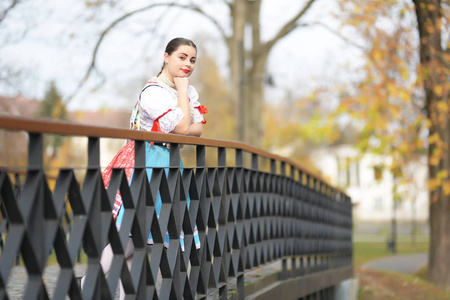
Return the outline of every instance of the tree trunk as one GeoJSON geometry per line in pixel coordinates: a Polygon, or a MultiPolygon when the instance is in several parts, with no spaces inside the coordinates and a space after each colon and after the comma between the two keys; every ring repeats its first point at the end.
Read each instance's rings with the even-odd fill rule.
{"type": "Polygon", "coordinates": [[[262,128],[263,84],[262,82],[267,55],[261,56],[260,53],[262,49],[260,38],[260,24],[259,17],[261,0],[250,1],[244,0],[236,0],[231,7],[234,33],[228,44],[230,55],[230,59],[229,63],[233,85],[233,95],[236,100],[237,124],[236,129],[237,139],[245,142],[253,146],[259,147],[262,128]],[[244,36],[246,27],[251,28],[251,49],[244,49],[244,36]]]}
{"type": "Polygon", "coordinates": [[[264,95],[263,90],[265,65],[266,65],[269,49],[264,47],[261,43],[260,32],[260,14],[261,0],[257,0],[255,1],[247,2],[247,13],[248,26],[251,26],[251,34],[252,47],[248,60],[249,64],[246,71],[246,97],[245,110],[247,113],[245,121],[245,142],[257,147],[260,146],[261,137],[263,133],[262,115],[263,113],[264,95]]]}
{"type": "MultiPolygon", "coordinates": [[[[450,202],[450,197],[445,192],[442,185],[434,190],[430,191],[430,234],[429,267],[428,274],[429,280],[447,290],[450,290],[450,202]]],[[[437,178],[440,171],[450,171],[450,157],[448,149],[445,149],[443,157],[437,166],[429,165],[430,178],[437,178]]],[[[445,144],[449,145],[450,128],[448,120],[445,128],[435,128],[429,132],[432,134],[438,133],[442,137],[445,144]]],[[[430,145],[429,154],[429,159],[433,159],[433,152],[437,147],[434,145],[430,145]]]]}
{"type": "Polygon", "coordinates": [[[420,47],[421,73],[425,94],[427,119],[431,122],[429,136],[438,137],[438,142],[430,142],[428,150],[429,179],[443,178],[442,183],[439,187],[430,190],[430,232],[429,267],[428,274],[429,280],[446,290],[450,290],[450,196],[444,187],[449,182],[448,173],[450,169],[450,152],[448,147],[450,143],[450,124],[448,116],[448,70],[445,53],[442,47],[441,27],[442,9],[440,0],[414,0],[420,39],[420,47]]]}
{"type": "Polygon", "coordinates": [[[245,141],[245,133],[244,129],[245,111],[244,105],[245,93],[244,82],[245,84],[245,68],[244,43],[244,34],[246,22],[246,0],[237,0],[232,4],[230,4],[231,19],[233,23],[233,33],[231,37],[227,38],[227,44],[230,56],[229,61],[230,72],[231,72],[233,102],[235,107],[237,123],[236,130],[236,136],[238,140],[245,141]]]}
{"type": "Polygon", "coordinates": [[[233,35],[229,37],[227,41],[229,49],[230,57],[229,65],[230,67],[233,86],[233,96],[235,100],[238,118],[237,127],[237,138],[253,146],[258,147],[261,141],[261,136],[263,132],[262,114],[264,101],[263,95],[265,66],[271,49],[278,41],[290,33],[297,27],[297,23],[306,13],[311,7],[316,0],[308,0],[300,11],[291,19],[284,24],[274,38],[264,43],[261,42],[260,35],[260,10],[262,0],[236,0],[229,3],[233,24],[233,35]],[[248,49],[244,49],[244,35],[246,27],[251,28],[251,45],[248,49]]]}

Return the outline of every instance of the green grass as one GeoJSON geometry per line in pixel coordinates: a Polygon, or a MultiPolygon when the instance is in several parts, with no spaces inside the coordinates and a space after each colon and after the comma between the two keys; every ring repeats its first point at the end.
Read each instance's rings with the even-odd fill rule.
{"type": "MultiPolygon", "coordinates": [[[[367,262],[386,256],[392,255],[392,252],[389,251],[385,242],[384,243],[378,242],[354,242],[354,266],[358,267],[362,265],[367,262]]],[[[395,253],[399,255],[419,253],[428,252],[429,243],[407,243],[397,243],[397,253],[395,253]]]]}
{"type": "Polygon", "coordinates": [[[450,291],[446,291],[436,286],[421,276],[425,273],[422,270],[415,274],[403,274],[394,272],[380,271],[373,272],[369,274],[363,272],[358,274],[362,280],[358,292],[358,300],[390,299],[391,300],[450,300],[450,291]]]}
{"type": "Polygon", "coordinates": [[[426,265],[414,274],[415,275],[421,279],[426,281],[427,279],[428,281],[428,265],[426,265]]]}

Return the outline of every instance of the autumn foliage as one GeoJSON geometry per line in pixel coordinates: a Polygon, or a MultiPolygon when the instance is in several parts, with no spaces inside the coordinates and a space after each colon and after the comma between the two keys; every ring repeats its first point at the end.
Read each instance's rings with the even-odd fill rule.
{"type": "MultiPolygon", "coordinates": [[[[362,150],[391,156],[393,163],[390,167],[393,172],[404,169],[412,162],[423,156],[428,157],[430,208],[430,221],[431,235],[429,276],[430,280],[446,289],[450,289],[450,213],[450,173],[450,137],[449,105],[450,83],[450,45],[449,41],[450,7],[448,2],[436,0],[394,1],[364,1],[342,0],[340,4],[340,11],[336,13],[343,21],[344,27],[351,29],[363,50],[363,61],[362,68],[355,71],[361,74],[360,79],[339,88],[341,103],[332,117],[347,115],[353,124],[360,127],[359,146],[362,150]]],[[[401,177],[403,172],[397,172],[401,177]]]]}

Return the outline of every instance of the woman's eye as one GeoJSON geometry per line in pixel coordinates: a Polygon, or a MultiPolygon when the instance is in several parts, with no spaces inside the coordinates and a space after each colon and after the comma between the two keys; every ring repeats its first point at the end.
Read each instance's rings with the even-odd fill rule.
{"type": "Polygon", "coordinates": [[[195,64],[196,61],[195,60],[191,60],[191,63],[194,64],[195,64]]]}

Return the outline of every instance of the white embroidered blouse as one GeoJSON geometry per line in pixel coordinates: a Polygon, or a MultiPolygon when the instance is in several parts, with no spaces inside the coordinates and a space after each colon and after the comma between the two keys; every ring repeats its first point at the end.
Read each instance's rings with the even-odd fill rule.
{"type": "MultiPolygon", "coordinates": [[[[136,118],[135,112],[133,112],[130,122],[131,122],[131,128],[151,131],[154,121],[159,118],[159,124],[162,132],[168,133],[174,130],[184,116],[183,112],[178,106],[178,92],[155,77],[152,77],[141,92],[140,99],[138,115],[138,123],[133,126],[133,122],[136,118]]],[[[199,95],[193,86],[189,86],[188,94],[191,108],[191,123],[200,123],[204,122],[203,114],[199,112],[200,102],[198,102],[199,95]]]]}

